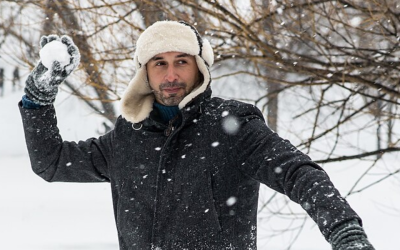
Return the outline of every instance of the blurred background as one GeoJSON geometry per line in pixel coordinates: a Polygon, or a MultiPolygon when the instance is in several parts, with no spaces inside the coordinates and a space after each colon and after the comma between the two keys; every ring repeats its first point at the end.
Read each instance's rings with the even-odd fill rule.
{"type": "MultiPolygon", "coordinates": [[[[257,105],[262,111],[269,126],[304,152],[308,154],[328,172],[337,188],[364,220],[364,225],[370,239],[377,249],[396,250],[400,244],[398,229],[400,222],[400,128],[399,44],[400,4],[395,0],[376,1],[248,0],[165,0],[119,1],[115,0],[15,1],[2,0],[0,6],[0,248],[6,249],[118,249],[112,208],[110,187],[106,184],[84,184],[46,183],[31,171],[17,104],[21,98],[26,77],[39,60],[39,37],[50,34],[69,35],[79,47],[82,57],[80,66],[61,86],[55,105],[60,129],[64,140],[80,140],[101,135],[113,128],[113,123],[119,114],[119,99],[134,73],[132,60],[138,35],[148,26],[158,20],[183,20],[195,26],[203,37],[207,38],[214,49],[215,63],[211,69],[213,94],[222,98],[239,100],[257,105]]],[[[314,223],[299,206],[283,196],[263,187],[260,194],[258,243],[259,249],[324,250],[330,249],[314,223]]]]}

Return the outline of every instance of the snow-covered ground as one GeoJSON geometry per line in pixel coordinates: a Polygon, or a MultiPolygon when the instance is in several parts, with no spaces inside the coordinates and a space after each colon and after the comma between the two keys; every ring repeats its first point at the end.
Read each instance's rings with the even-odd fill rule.
{"type": "MultiPolygon", "coordinates": [[[[118,250],[117,238],[113,215],[110,189],[108,184],[91,184],[47,183],[35,175],[31,170],[24,139],[22,125],[17,104],[22,95],[22,91],[13,93],[7,81],[5,96],[0,98],[0,236],[0,249],[15,250],[64,250],[68,249],[81,250],[118,250]]],[[[400,221],[400,182],[398,176],[387,180],[378,185],[359,194],[351,196],[348,200],[363,219],[367,233],[378,250],[398,250],[400,245],[399,229],[400,221]]],[[[78,100],[61,92],[57,99],[56,105],[60,130],[65,140],[77,140],[96,135],[101,119],[83,107],[78,100]]],[[[303,232],[290,250],[329,250],[330,248],[312,222],[308,221],[303,232]]],[[[354,161],[327,169],[339,190],[347,190],[362,166],[358,161],[354,161]]],[[[274,220],[272,225],[265,223],[261,220],[259,224],[259,249],[276,250],[287,249],[282,247],[287,245],[288,239],[284,237],[277,237],[270,241],[263,240],[269,229],[280,227],[279,220],[274,220]]]]}

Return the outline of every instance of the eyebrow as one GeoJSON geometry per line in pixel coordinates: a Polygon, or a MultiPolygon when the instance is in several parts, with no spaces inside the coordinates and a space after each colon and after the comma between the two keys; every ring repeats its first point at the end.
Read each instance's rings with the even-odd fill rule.
{"type": "MultiPolygon", "coordinates": [[[[163,59],[165,58],[161,56],[157,56],[157,55],[150,59],[150,61],[164,60],[163,59]]],[[[179,54],[174,58],[181,58],[188,57],[191,55],[184,53],[180,54],[179,54]]]]}

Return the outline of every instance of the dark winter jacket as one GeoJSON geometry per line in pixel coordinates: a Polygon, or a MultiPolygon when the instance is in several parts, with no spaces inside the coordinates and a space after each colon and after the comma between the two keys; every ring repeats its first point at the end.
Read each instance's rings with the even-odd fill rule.
{"type": "Polygon", "coordinates": [[[339,194],[323,170],[302,153],[267,127],[259,110],[252,105],[210,97],[212,92],[209,88],[181,110],[179,127],[167,126],[157,121],[158,117],[155,111],[140,124],[133,124],[120,117],[115,124],[115,129],[103,136],[76,143],[63,141],[58,131],[54,106],[48,106],[38,109],[21,109],[27,144],[33,169],[38,175],[48,181],[79,182],[111,182],[114,210],[119,239],[120,249],[205,249],[209,250],[234,249],[256,249],[257,212],[259,184],[263,183],[273,189],[288,196],[293,201],[301,204],[318,225],[324,236],[328,238],[333,228],[344,222],[359,218],[339,194]]]}

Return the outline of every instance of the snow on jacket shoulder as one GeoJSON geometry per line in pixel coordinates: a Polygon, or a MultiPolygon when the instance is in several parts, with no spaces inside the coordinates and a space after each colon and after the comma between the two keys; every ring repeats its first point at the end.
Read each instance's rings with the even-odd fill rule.
{"type": "Polygon", "coordinates": [[[345,221],[359,218],[334,187],[323,170],[302,153],[267,127],[259,110],[252,105],[240,102],[211,98],[209,90],[182,109],[180,126],[172,128],[158,122],[155,111],[140,124],[133,124],[119,117],[113,130],[97,139],[91,139],[77,143],[63,142],[58,132],[53,106],[34,110],[21,109],[29,154],[34,171],[48,181],[110,181],[112,190],[114,210],[120,245],[120,249],[256,249],[258,192],[259,184],[263,183],[302,205],[319,226],[326,238],[335,226],[345,221]]]}

